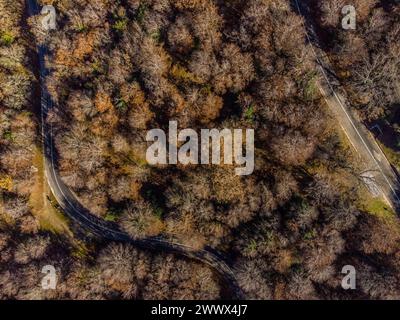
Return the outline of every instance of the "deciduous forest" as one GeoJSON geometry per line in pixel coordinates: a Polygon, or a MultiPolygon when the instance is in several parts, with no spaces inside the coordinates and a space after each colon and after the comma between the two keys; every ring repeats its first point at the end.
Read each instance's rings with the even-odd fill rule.
{"type": "Polygon", "coordinates": [[[326,49],[332,59],[341,82],[345,85],[346,90],[351,100],[352,106],[359,116],[370,128],[374,128],[374,132],[392,163],[399,171],[400,167],[399,118],[400,94],[399,80],[400,52],[400,9],[398,1],[379,1],[375,0],[361,1],[353,1],[357,9],[357,29],[350,32],[335,27],[339,20],[339,14],[332,15],[331,11],[339,13],[345,2],[341,0],[316,2],[315,7],[319,30],[324,34],[326,49]]]}
{"type": "MultiPolygon", "coordinates": [[[[316,85],[319,76],[302,18],[289,0],[70,0],[41,1],[57,9],[57,30],[42,32],[40,16],[28,18],[24,0],[0,0],[0,299],[213,299],[228,298],[223,281],[207,265],[175,255],[142,250],[128,244],[106,243],[86,234],[71,235],[53,230],[43,223],[35,209],[39,161],[35,160],[41,152],[40,85],[36,44],[48,43],[50,53],[46,63],[51,71],[45,82],[55,106],[44,120],[52,127],[58,160],[57,169],[65,183],[92,214],[117,225],[135,239],[158,237],[181,243],[195,250],[211,248],[230,262],[246,299],[400,299],[400,225],[396,213],[378,200],[372,200],[360,178],[360,168],[352,149],[329,110],[316,85]],[[248,176],[236,176],[232,165],[150,166],[146,161],[146,131],[155,128],[168,129],[169,120],[177,120],[180,128],[250,128],[255,130],[255,172],[248,176]],[[40,286],[42,266],[53,264],[60,273],[57,290],[43,291],[40,286]],[[357,270],[357,290],[342,290],[342,268],[352,264],[357,270]]],[[[379,119],[397,110],[399,102],[399,6],[389,1],[367,0],[315,0],[315,19],[327,38],[327,50],[361,118],[367,122],[379,119]],[[356,31],[346,32],[338,28],[342,3],[355,3],[360,26],[356,31]]],[[[51,195],[42,200],[52,204],[51,195]]]]}

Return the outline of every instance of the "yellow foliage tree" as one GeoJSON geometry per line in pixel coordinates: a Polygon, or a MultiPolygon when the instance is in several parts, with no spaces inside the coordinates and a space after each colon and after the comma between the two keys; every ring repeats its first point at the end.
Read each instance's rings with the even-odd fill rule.
{"type": "Polygon", "coordinates": [[[7,175],[8,176],[0,176],[0,188],[7,191],[12,191],[13,186],[13,182],[11,177],[7,175]]]}

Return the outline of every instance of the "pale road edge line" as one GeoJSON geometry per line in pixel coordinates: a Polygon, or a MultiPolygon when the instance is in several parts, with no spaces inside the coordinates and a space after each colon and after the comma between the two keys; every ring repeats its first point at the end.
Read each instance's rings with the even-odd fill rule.
{"type": "MultiPolygon", "coordinates": [[[[340,126],[345,135],[356,153],[362,158],[362,156],[361,154],[354,144],[347,131],[344,126],[340,123],[339,124],[340,126]]],[[[377,185],[378,189],[379,187],[379,192],[381,195],[390,206],[393,209],[395,209],[392,204],[390,200],[382,190],[382,188],[381,187],[377,185]]],[[[319,89],[323,95],[323,97],[328,106],[332,104],[331,103],[326,97],[326,93],[324,89],[319,85],[318,84],[319,89]]],[[[375,143],[379,146],[376,142],[375,140],[375,143]]],[[[382,149],[381,152],[383,152],[382,149]]]]}
{"type": "MultiPolygon", "coordinates": [[[[211,261],[215,262],[224,268],[226,273],[228,274],[237,282],[236,276],[233,271],[234,271],[226,262],[219,258],[213,253],[206,250],[197,251],[193,248],[186,245],[162,239],[153,238],[152,241],[165,245],[173,247],[175,246],[175,250],[179,249],[186,249],[189,253],[192,252],[193,254],[202,252],[203,254],[207,255],[210,262],[206,260],[205,261],[210,267],[216,269],[215,265],[212,264],[211,261]]],[[[69,201],[62,189],[59,182],[59,178],[55,170],[53,154],[53,129],[51,124],[51,160],[51,165],[55,180],[60,192],[64,197],[66,201],[77,214],[91,224],[97,226],[95,222],[91,220],[84,214],[82,215],[75,205],[69,201]]],[[[112,234],[117,234],[121,236],[125,235],[123,232],[109,228],[103,225],[100,225],[100,229],[101,228],[112,234]]],[[[47,167],[46,156],[44,158],[44,167],[45,175],[48,181],[50,181],[48,169],[47,167]]],[[[44,121],[43,102],[41,96],[41,107],[42,129],[44,135],[44,121]]],[[[57,194],[54,189],[51,183],[47,183],[54,196],[57,198],[57,194]]],[[[46,141],[43,134],[44,153],[48,152],[46,151],[46,141]]],[[[42,69],[40,74],[41,82],[43,82],[43,78],[42,69]]],[[[183,254],[189,258],[190,258],[190,254],[183,254]]],[[[60,203],[66,203],[63,201],[56,200],[60,203]]],[[[30,6],[30,2],[28,0],[28,7],[30,6]]],[[[198,259],[196,260],[202,261],[202,259],[198,259]]]]}
{"type": "MultiPolygon", "coordinates": [[[[384,173],[379,163],[369,149],[366,143],[362,137],[359,131],[352,120],[332,86],[326,73],[321,65],[322,63],[317,54],[311,40],[304,22],[302,18],[302,24],[305,30],[310,45],[315,57],[319,63],[319,66],[325,79],[334,95],[342,109],[345,113],[350,122],[357,134],[360,138],[365,147],[379,169],[382,175],[386,181],[394,195],[397,201],[400,202],[400,201],[395,190],[387,177],[384,173]]],[[[298,11],[301,14],[300,4],[299,6],[298,0],[295,0],[297,5],[298,11]]],[[[388,202],[392,207],[391,201],[388,202]]],[[[384,155],[387,161],[389,162],[385,155],[384,155]]],[[[384,194],[384,192],[381,193],[384,194]]]]}
{"type": "MultiPolygon", "coordinates": [[[[336,93],[333,89],[325,72],[321,66],[320,67],[321,69],[327,82],[331,89],[335,97],[342,109],[345,113],[357,134],[370,155],[379,169],[382,175],[386,181],[390,188],[396,198],[397,202],[399,199],[394,188],[383,171],[379,163],[376,159],[367,145],[365,141],[349,115],[346,109],[342,103],[340,99],[336,93]]],[[[387,159],[385,155],[386,161],[387,159]]]]}
{"type": "MultiPolygon", "coordinates": [[[[59,190],[64,197],[64,198],[67,202],[74,210],[76,212],[87,221],[92,224],[92,221],[85,216],[87,215],[81,215],[79,209],[77,209],[75,205],[69,201],[68,197],[66,196],[61,187],[58,180],[56,170],[55,172],[54,160],[52,156],[52,166],[51,164],[52,169],[55,179],[54,179],[56,183],[59,190]]],[[[225,267],[229,272],[232,277],[236,278],[235,274],[233,272],[232,268],[227,265],[224,261],[220,260],[218,260],[218,264],[219,263],[225,267]]],[[[177,247],[185,248],[189,251],[193,251],[195,249],[186,245],[174,242],[167,242],[177,247]]],[[[102,226],[102,228],[106,229],[108,232],[115,233],[115,232],[121,235],[123,235],[123,233],[109,228],[105,226],[102,226]]],[[[156,239],[152,239],[155,241],[159,243],[165,243],[165,241],[164,240],[156,239]]],[[[57,198],[56,194],[51,186],[51,184],[49,184],[52,191],[55,196],[57,198]]],[[[51,140],[53,136],[52,124],[51,127],[51,140]]],[[[204,254],[209,254],[209,252],[202,250],[204,254]]],[[[53,145],[52,142],[50,146],[52,151],[53,151],[53,145]]],[[[61,203],[64,201],[59,201],[57,202],[61,203]]],[[[214,255],[212,259],[216,258],[214,255]]],[[[210,264],[208,265],[212,266],[214,265],[210,264]]]]}

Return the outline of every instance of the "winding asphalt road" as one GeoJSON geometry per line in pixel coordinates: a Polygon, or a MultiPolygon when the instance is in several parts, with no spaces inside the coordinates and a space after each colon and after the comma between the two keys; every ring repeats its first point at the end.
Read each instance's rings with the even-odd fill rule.
{"type": "Polygon", "coordinates": [[[293,5],[298,12],[305,20],[304,26],[307,33],[307,37],[316,60],[321,77],[321,79],[318,83],[319,90],[326,101],[356,152],[361,165],[363,166],[364,172],[360,177],[370,192],[372,197],[381,196],[396,212],[400,213],[400,186],[398,177],[384,153],[372,135],[365,127],[357,117],[357,115],[349,108],[350,104],[345,91],[341,86],[330,62],[329,58],[321,47],[317,34],[314,27],[313,15],[310,11],[310,1],[306,0],[292,0],[293,5]]]}
{"type": "MultiPolygon", "coordinates": [[[[237,283],[234,272],[225,261],[209,248],[204,250],[197,251],[187,246],[160,238],[134,239],[120,229],[114,224],[109,223],[91,214],[79,201],[71,190],[64,184],[57,171],[56,161],[57,157],[54,148],[52,129],[45,120],[47,114],[54,106],[50,95],[45,86],[45,79],[49,73],[44,61],[47,54],[47,47],[41,45],[38,49],[40,65],[40,74],[42,87],[41,96],[41,112],[45,170],[47,181],[50,188],[59,205],[68,216],[85,230],[105,240],[131,243],[140,248],[178,254],[193,259],[200,261],[212,267],[228,286],[236,298],[243,298],[243,294],[237,283]]],[[[308,38],[313,50],[320,69],[323,81],[319,81],[319,88],[327,102],[337,117],[339,122],[354,148],[364,162],[366,169],[373,173],[368,178],[377,186],[381,194],[394,209],[398,209],[399,203],[398,180],[389,162],[375,141],[356,118],[348,107],[348,103],[345,96],[336,92],[335,87],[337,85],[332,77],[334,73],[327,57],[320,48],[311,22],[311,18],[307,9],[306,1],[293,0],[299,12],[305,19],[307,24],[308,38]]],[[[35,0],[27,0],[29,15],[39,15],[39,8],[35,0]]],[[[372,193],[370,184],[366,183],[372,193]]]]}
{"type": "MultiPolygon", "coordinates": [[[[126,233],[120,230],[118,226],[107,222],[95,216],[86,208],[81,204],[74,194],[63,182],[57,171],[57,153],[55,152],[53,140],[52,127],[46,123],[46,117],[48,112],[55,107],[45,84],[45,80],[50,71],[46,67],[45,60],[48,50],[46,46],[38,46],[38,53],[40,65],[41,99],[41,114],[44,157],[45,173],[48,184],[55,198],[62,209],[68,216],[85,230],[104,240],[129,243],[143,249],[176,254],[202,262],[212,267],[230,290],[232,295],[237,299],[243,299],[243,294],[237,282],[233,269],[211,248],[197,251],[190,247],[161,238],[157,237],[142,239],[133,239],[126,233]]],[[[39,6],[35,0],[27,0],[28,10],[28,14],[31,16],[40,14],[39,6]]]]}

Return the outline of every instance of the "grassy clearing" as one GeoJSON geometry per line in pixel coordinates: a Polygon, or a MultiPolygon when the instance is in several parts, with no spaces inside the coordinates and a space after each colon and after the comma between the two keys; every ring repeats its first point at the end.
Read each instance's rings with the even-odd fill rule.
{"type": "Polygon", "coordinates": [[[309,78],[306,83],[304,87],[304,97],[307,101],[311,101],[316,99],[318,96],[319,92],[317,82],[318,78],[316,73],[315,72],[311,72],[308,76],[309,78]]]}
{"type": "Polygon", "coordinates": [[[388,220],[396,218],[396,215],[392,208],[381,199],[377,198],[370,198],[365,201],[364,200],[364,205],[367,212],[373,215],[375,215],[383,219],[388,220]]]}
{"type": "Polygon", "coordinates": [[[29,200],[29,204],[32,212],[39,221],[41,228],[54,233],[65,234],[70,237],[74,237],[68,225],[68,221],[65,217],[56,207],[56,202],[51,193],[45,179],[43,157],[41,150],[36,148],[33,162],[33,166],[37,169],[34,186],[29,200]]]}
{"type": "MultiPolygon", "coordinates": [[[[360,211],[373,215],[389,223],[398,225],[399,222],[396,214],[390,206],[385,202],[383,198],[373,198],[364,184],[361,183],[357,189],[357,193],[358,203],[356,204],[360,211]]],[[[332,134],[336,134],[340,143],[340,147],[351,165],[356,169],[358,161],[358,157],[354,150],[354,149],[344,131],[334,122],[329,122],[329,129],[332,134]]],[[[330,173],[336,184],[344,187],[343,191],[347,189],[351,191],[351,187],[357,182],[355,177],[346,173],[345,170],[341,170],[336,173],[330,173]]],[[[327,168],[317,166],[312,169],[319,172],[327,168]]],[[[400,155],[396,154],[397,157],[400,165],[400,155]]]]}
{"type": "Polygon", "coordinates": [[[400,168],[400,153],[395,151],[392,149],[386,146],[377,140],[378,143],[384,153],[388,159],[390,163],[396,167],[398,171],[400,168]]]}
{"type": "Polygon", "coordinates": [[[391,225],[400,226],[398,217],[394,210],[381,198],[372,198],[367,191],[360,192],[359,201],[357,205],[360,211],[365,212],[372,215],[377,217],[382,221],[387,223],[391,225]]]}
{"type": "Polygon", "coordinates": [[[327,161],[323,160],[317,160],[307,163],[307,171],[311,174],[329,177],[330,181],[339,188],[341,192],[345,193],[354,188],[358,182],[357,178],[352,171],[358,171],[357,164],[357,156],[349,140],[343,130],[330,118],[329,118],[325,132],[322,135],[326,141],[322,142],[323,146],[326,143],[335,150],[336,164],[333,168],[330,164],[332,160],[327,161]]]}
{"type": "Polygon", "coordinates": [[[62,212],[58,209],[58,205],[56,200],[52,194],[45,177],[44,172],[44,167],[42,151],[40,148],[36,148],[33,165],[37,170],[35,178],[35,182],[29,201],[30,208],[32,213],[39,221],[41,229],[57,234],[66,236],[69,239],[72,246],[72,254],[75,258],[82,259],[90,255],[90,253],[93,249],[83,242],[75,238],[73,233],[69,227],[69,222],[62,212]]]}

